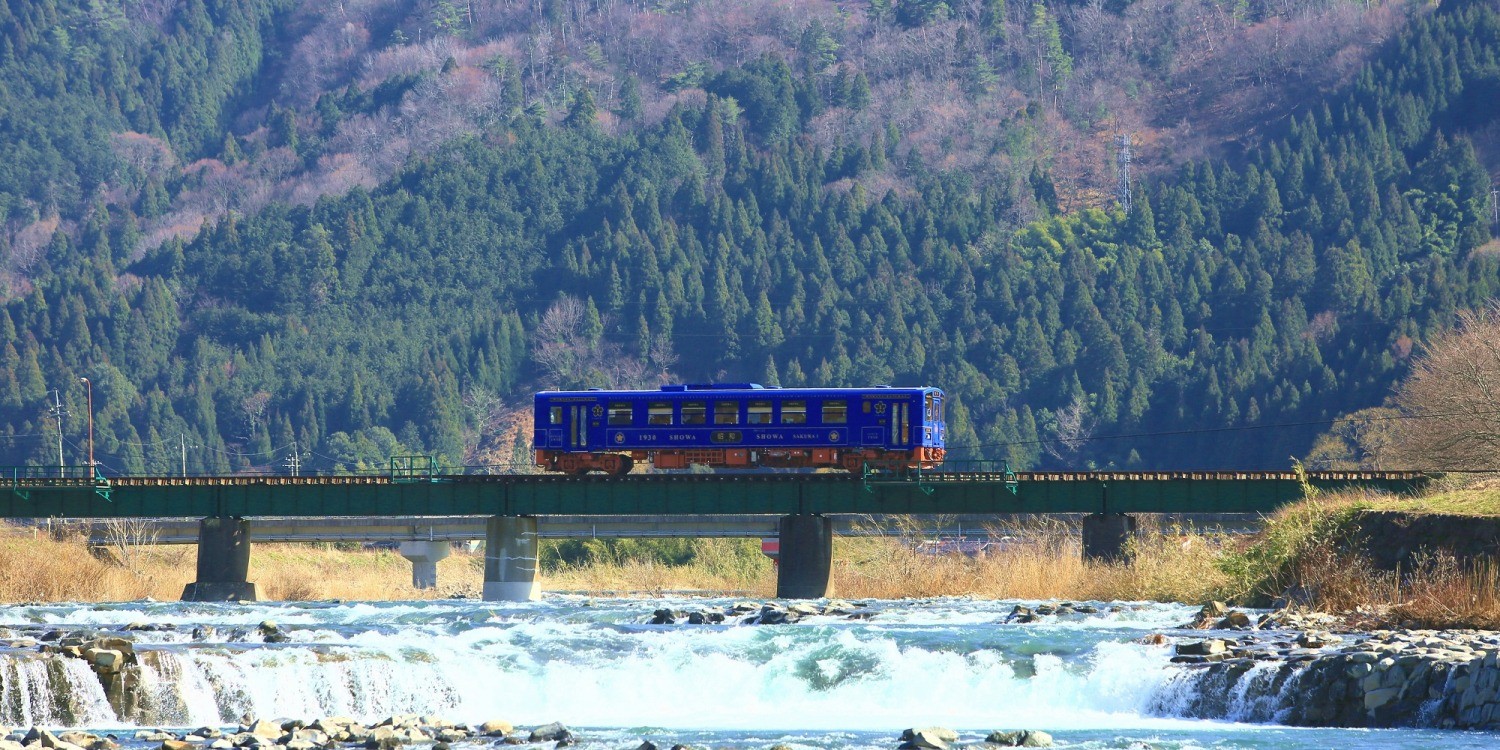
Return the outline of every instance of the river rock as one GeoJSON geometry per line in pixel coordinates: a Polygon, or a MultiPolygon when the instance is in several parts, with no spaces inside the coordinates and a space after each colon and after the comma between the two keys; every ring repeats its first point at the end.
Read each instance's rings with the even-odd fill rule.
{"type": "Polygon", "coordinates": [[[1244,612],[1237,610],[1232,610],[1214,626],[1218,629],[1236,629],[1240,630],[1251,629],[1255,627],[1254,621],[1244,612]]]}
{"type": "Polygon", "coordinates": [[[946,750],[951,742],[957,742],[958,736],[953,730],[941,727],[926,727],[922,728],[910,728],[904,731],[900,738],[903,744],[899,747],[909,750],[920,748],[926,748],[932,750],[946,750]]]}
{"type": "Polygon", "coordinates": [[[1226,641],[1219,639],[1206,639],[1201,641],[1180,643],[1176,646],[1175,653],[1184,656],[1205,656],[1223,653],[1226,649],[1226,641]]]}
{"type": "Polygon", "coordinates": [[[1034,611],[1030,608],[1020,605],[1015,605],[1013,609],[1004,620],[1005,623],[1015,622],[1021,624],[1026,624],[1035,622],[1039,619],[1034,611]]]}
{"type": "Polygon", "coordinates": [[[648,740],[644,740],[635,750],[658,750],[658,746],[654,743],[648,740]]]}
{"type": "Polygon", "coordinates": [[[1180,626],[1183,629],[1211,629],[1227,614],[1227,607],[1223,602],[1211,601],[1202,606],[1193,620],[1180,626]]]}
{"type": "Polygon", "coordinates": [[[769,607],[765,607],[761,612],[758,618],[753,621],[759,624],[766,625],[786,624],[796,622],[797,618],[784,610],[769,607]]]}
{"type": "Polygon", "coordinates": [[[393,733],[390,733],[385,736],[377,738],[373,735],[365,741],[364,747],[370,750],[395,750],[401,747],[403,743],[399,738],[395,737],[393,733]]]}
{"type": "Polygon", "coordinates": [[[194,744],[186,740],[172,739],[162,740],[159,750],[193,750],[194,744]]]}
{"type": "Polygon", "coordinates": [[[574,735],[568,728],[559,722],[555,722],[533,729],[527,738],[529,742],[545,742],[556,741],[561,745],[566,742],[566,744],[573,744],[574,735]]]}
{"type": "Polygon", "coordinates": [[[120,747],[118,743],[107,737],[101,737],[87,732],[70,731],[57,734],[62,744],[69,744],[89,750],[116,750],[120,747]]]}
{"type": "Polygon", "coordinates": [[[1053,738],[1046,732],[1038,730],[1018,730],[1014,731],[996,731],[987,736],[986,743],[1005,747],[1053,747],[1053,738]]]}
{"type": "Polygon", "coordinates": [[[49,731],[33,726],[24,737],[22,741],[24,745],[39,744],[45,748],[55,748],[59,742],[59,739],[49,731]]]}
{"type": "Polygon", "coordinates": [[[289,641],[289,636],[281,629],[277,623],[271,620],[261,622],[258,629],[265,643],[283,643],[289,641]]]}
{"type": "Polygon", "coordinates": [[[0,750],[24,750],[24,745],[16,741],[8,739],[0,739],[0,750]]]}
{"type": "Polygon", "coordinates": [[[262,720],[254,720],[242,726],[243,731],[256,736],[275,739],[279,737],[284,733],[281,725],[270,721],[262,720]]]}
{"type": "Polygon", "coordinates": [[[511,733],[514,728],[512,724],[508,722],[500,720],[489,720],[479,725],[478,732],[491,737],[502,737],[511,733]]]}

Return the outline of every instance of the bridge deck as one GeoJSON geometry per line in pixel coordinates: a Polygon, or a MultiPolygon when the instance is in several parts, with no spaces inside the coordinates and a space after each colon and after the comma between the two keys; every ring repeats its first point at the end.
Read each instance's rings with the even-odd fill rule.
{"type": "Polygon", "coordinates": [[[1326,490],[1355,486],[1400,493],[1413,492],[1429,479],[1420,472],[1295,472],[1193,471],[1185,472],[934,472],[915,477],[853,477],[843,474],[776,473],[644,474],[623,476],[491,475],[436,476],[417,480],[368,475],[338,476],[109,477],[108,492],[100,492],[98,481],[74,478],[0,477],[0,517],[406,516],[413,515],[681,515],[843,513],[884,514],[1145,512],[1166,513],[1260,513],[1302,498],[1305,486],[1326,490]]]}

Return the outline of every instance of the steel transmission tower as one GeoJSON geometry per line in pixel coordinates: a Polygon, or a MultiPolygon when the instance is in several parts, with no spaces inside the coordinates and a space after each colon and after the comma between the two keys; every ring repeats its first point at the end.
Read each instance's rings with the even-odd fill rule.
{"type": "Polygon", "coordinates": [[[1117,153],[1116,159],[1117,165],[1117,188],[1119,204],[1124,208],[1127,214],[1132,210],[1132,202],[1130,180],[1130,166],[1132,158],[1131,145],[1131,135],[1122,133],[1116,137],[1117,153]]]}

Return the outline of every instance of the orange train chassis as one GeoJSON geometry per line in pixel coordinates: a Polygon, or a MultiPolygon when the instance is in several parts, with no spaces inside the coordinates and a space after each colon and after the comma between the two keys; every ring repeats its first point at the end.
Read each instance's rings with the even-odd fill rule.
{"type": "Polygon", "coordinates": [[[536,464],[546,470],[580,475],[595,472],[618,475],[628,474],[637,462],[649,462],[658,469],[684,469],[694,464],[720,468],[839,468],[852,473],[862,472],[866,467],[884,470],[932,469],[941,464],[945,456],[944,448],[919,447],[911,450],[886,450],[880,449],[842,450],[834,448],[790,449],[763,449],[737,448],[615,452],[568,452],[552,450],[536,450],[536,464]]]}

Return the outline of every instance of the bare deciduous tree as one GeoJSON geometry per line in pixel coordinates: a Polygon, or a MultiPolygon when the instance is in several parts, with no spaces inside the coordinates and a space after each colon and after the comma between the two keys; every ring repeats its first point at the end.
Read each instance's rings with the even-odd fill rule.
{"type": "Polygon", "coordinates": [[[106,548],[111,551],[121,566],[133,572],[137,569],[142,553],[157,542],[159,530],[154,520],[139,518],[112,518],[104,521],[103,535],[106,548]]]}
{"type": "Polygon", "coordinates": [[[1053,439],[1042,443],[1043,449],[1050,455],[1060,460],[1066,459],[1077,452],[1090,437],[1094,426],[1089,418],[1087,400],[1081,393],[1066,407],[1059,410],[1054,414],[1053,439]]]}
{"type": "Polygon", "coordinates": [[[1458,325],[1433,337],[1414,362],[1412,372],[1398,388],[1395,401],[1402,418],[1398,421],[1390,457],[1404,468],[1440,469],[1491,468],[1500,460],[1500,304],[1459,314],[1458,325]]]}

